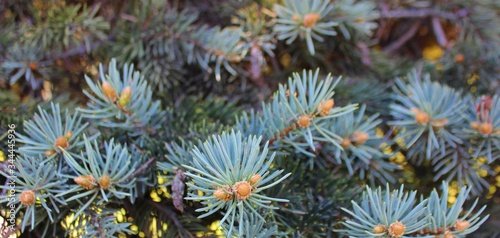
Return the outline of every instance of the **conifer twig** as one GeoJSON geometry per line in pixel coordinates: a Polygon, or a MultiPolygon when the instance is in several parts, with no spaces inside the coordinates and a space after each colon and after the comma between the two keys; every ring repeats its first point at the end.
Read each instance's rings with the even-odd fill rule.
{"type": "Polygon", "coordinates": [[[436,39],[438,43],[441,47],[446,47],[446,46],[448,42],[446,35],[440,22],[439,18],[435,17],[432,17],[432,23],[433,31],[436,37],[436,39]]]}
{"type": "Polygon", "coordinates": [[[465,9],[461,9],[455,13],[451,12],[440,11],[433,8],[425,8],[423,9],[401,10],[382,10],[380,13],[380,19],[395,18],[423,18],[432,16],[437,17],[444,19],[455,20],[464,17],[470,13],[465,9]]]}
{"type": "Polygon", "coordinates": [[[296,128],[296,123],[293,124],[287,127],[282,131],[281,130],[278,134],[274,135],[274,137],[269,140],[269,145],[271,145],[278,139],[285,136],[290,132],[296,128]]]}
{"type": "MultiPolygon", "coordinates": [[[[269,145],[271,145],[278,139],[285,136],[289,133],[295,129],[296,129],[301,126],[300,125],[299,122],[296,122],[291,125],[287,127],[281,131],[277,134],[272,137],[269,141],[269,145]]],[[[309,119],[311,119],[315,117],[315,115],[316,114],[312,113],[308,115],[309,119]]]]}

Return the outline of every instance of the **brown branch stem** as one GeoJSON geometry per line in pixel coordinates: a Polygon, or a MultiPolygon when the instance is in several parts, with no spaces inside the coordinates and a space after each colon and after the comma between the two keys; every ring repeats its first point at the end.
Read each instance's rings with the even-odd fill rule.
{"type": "Polygon", "coordinates": [[[5,233],[4,233],[2,237],[4,238],[8,238],[9,237],[13,234],[14,234],[18,231],[21,230],[21,226],[19,225],[17,226],[13,229],[9,229],[9,231],[5,233]]]}
{"type": "Polygon", "coordinates": [[[179,230],[183,230],[184,229],[182,223],[178,220],[176,215],[174,211],[151,200],[146,200],[146,202],[150,205],[154,207],[165,214],[171,219],[174,224],[179,230]]]}
{"type": "Polygon", "coordinates": [[[392,52],[398,49],[402,46],[415,35],[419,28],[422,23],[422,20],[417,20],[419,21],[414,22],[405,34],[402,35],[399,39],[385,47],[384,46],[384,51],[392,52]]]}
{"type": "Polygon", "coordinates": [[[155,157],[153,157],[149,159],[131,174],[131,177],[133,177],[144,170],[145,170],[148,165],[155,160],[155,157]]]}
{"type": "Polygon", "coordinates": [[[385,135],[378,145],[376,146],[379,147],[389,139],[393,133],[395,129],[395,128],[393,125],[385,135]]]}

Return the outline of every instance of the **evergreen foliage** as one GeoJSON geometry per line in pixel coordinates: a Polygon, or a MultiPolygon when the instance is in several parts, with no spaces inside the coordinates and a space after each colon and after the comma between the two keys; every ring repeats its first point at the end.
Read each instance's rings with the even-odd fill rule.
{"type": "Polygon", "coordinates": [[[6,1],[0,5],[0,235],[8,237],[392,237],[495,237],[499,235],[496,222],[500,217],[500,30],[500,4],[493,0],[432,1],[428,0],[390,1],[358,0],[224,0],[220,1],[160,0],[121,1],[37,0],[6,1]]]}
{"type": "MultiPolygon", "coordinates": [[[[457,237],[462,237],[476,230],[488,217],[488,215],[481,219],[477,216],[486,208],[484,206],[477,214],[471,215],[471,210],[460,217],[459,214],[470,190],[463,186],[460,191],[456,201],[449,209],[445,195],[440,198],[436,190],[433,190],[429,198],[417,202],[416,192],[407,193],[403,193],[403,186],[398,190],[390,191],[388,185],[385,191],[380,188],[374,191],[368,187],[363,195],[360,204],[353,202],[353,211],[343,209],[355,219],[345,221],[344,225],[349,229],[341,231],[348,233],[350,236],[359,237],[369,236],[376,237],[411,237],[415,236],[430,237],[438,236],[450,234],[457,237]]],[[[447,194],[448,190],[447,184],[443,182],[443,192],[447,194]]],[[[472,210],[477,202],[477,200],[471,208],[472,210]]]]}
{"type": "Polygon", "coordinates": [[[85,77],[92,93],[85,91],[83,92],[90,99],[87,105],[89,109],[85,108],[80,109],[86,118],[98,119],[97,124],[103,127],[119,127],[122,131],[127,131],[130,137],[137,138],[138,142],[142,145],[142,138],[150,134],[154,134],[160,127],[159,121],[164,113],[160,109],[160,104],[159,100],[153,101],[151,89],[139,72],[133,70],[133,65],[123,67],[123,75],[120,75],[116,65],[116,61],[112,60],[109,66],[109,75],[105,76],[101,64],[100,67],[100,75],[102,83],[99,85],[94,84],[90,78],[85,77]]]}

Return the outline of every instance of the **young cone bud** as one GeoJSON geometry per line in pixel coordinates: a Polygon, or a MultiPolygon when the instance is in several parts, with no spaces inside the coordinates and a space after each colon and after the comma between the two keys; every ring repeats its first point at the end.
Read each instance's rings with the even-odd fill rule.
{"type": "Polygon", "coordinates": [[[361,17],[361,18],[354,19],[356,20],[354,22],[356,23],[361,24],[367,21],[365,19],[361,17]]]}
{"type": "Polygon", "coordinates": [[[123,89],[119,98],[119,104],[122,108],[123,107],[127,105],[129,101],[131,96],[132,90],[130,86],[128,86],[123,89]]]}
{"type": "Polygon", "coordinates": [[[417,108],[413,107],[409,110],[414,114],[418,114],[417,113],[421,112],[421,110],[417,108]]]}
{"type": "Polygon", "coordinates": [[[246,181],[239,181],[241,182],[236,182],[233,186],[233,188],[232,188],[235,193],[238,200],[243,200],[251,196],[251,188],[252,188],[250,183],[246,181]]]}
{"type": "Polygon", "coordinates": [[[259,174],[254,174],[250,179],[250,181],[249,181],[252,186],[255,185],[259,180],[260,182],[261,176],[260,174],[259,174]]]}
{"type": "Polygon", "coordinates": [[[27,206],[33,205],[35,201],[35,197],[36,199],[35,193],[31,190],[24,190],[20,195],[19,199],[22,205],[27,206]]]}
{"type": "Polygon", "coordinates": [[[457,222],[456,220],[455,226],[454,226],[456,230],[463,230],[467,228],[468,226],[469,228],[470,223],[468,221],[464,220],[458,220],[457,222]]]}
{"type": "Polygon", "coordinates": [[[316,13],[309,13],[305,15],[303,21],[303,25],[308,28],[310,28],[314,27],[317,22],[320,18],[320,14],[316,13]]]}
{"type": "Polygon", "coordinates": [[[29,68],[32,70],[37,70],[38,68],[38,64],[35,62],[30,62],[29,64],[29,68]]]}
{"type": "Polygon", "coordinates": [[[54,143],[54,147],[57,149],[55,150],[59,150],[60,147],[64,149],[67,149],[69,147],[69,143],[68,143],[66,138],[62,136],[58,138],[57,138],[54,143]]]}
{"type": "Polygon", "coordinates": [[[454,238],[454,235],[448,231],[443,235],[443,238],[454,238]]]}
{"type": "Polygon", "coordinates": [[[423,125],[424,125],[430,122],[430,119],[428,115],[427,114],[427,113],[420,111],[415,114],[415,119],[418,124],[423,125]]]}
{"type": "Polygon", "coordinates": [[[64,137],[66,140],[70,140],[73,135],[72,131],[69,131],[65,133],[64,137]]]}
{"type": "MultiPolygon", "coordinates": [[[[290,91],[291,90],[287,89],[285,95],[287,97],[291,96],[290,95],[290,91]]],[[[294,92],[294,97],[297,97],[298,93],[297,95],[297,92],[294,92]]]]}
{"type": "Polygon", "coordinates": [[[343,138],[342,142],[340,144],[344,149],[350,146],[351,145],[351,141],[350,138],[346,138],[348,137],[344,138],[343,138]]]}
{"type": "Polygon", "coordinates": [[[329,100],[322,102],[318,105],[318,111],[320,111],[320,115],[322,116],[326,116],[329,115],[330,111],[333,107],[334,105],[334,101],[333,99],[329,99],[329,100]]]}
{"type": "Polygon", "coordinates": [[[474,130],[478,131],[481,124],[479,122],[475,121],[471,122],[470,123],[470,127],[474,130]]]}
{"type": "Polygon", "coordinates": [[[305,115],[306,116],[301,116],[298,121],[297,123],[301,128],[305,128],[309,126],[310,124],[311,118],[309,116],[305,115]]]}
{"type": "Polygon", "coordinates": [[[433,128],[438,129],[444,128],[445,125],[448,124],[449,121],[445,118],[440,118],[442,119],[436,119],[432,121],[432,124],[433,128]]]}
{"type": "Polygon", "coordinates": [[[492,133],[493,132],[493,128],[491,123],[484,122],[486,123],[482,123],[479,128],[479,132],[485,135],[488,135],[492,133]]]}
{"type": "MultiPolygon", "coordinates": [[[[218,200],[227,201],[231,200],[233,197],[233,195],[226,192],[225,192],[223,188],[219,188],[215,190],[213,194],[218,200]]],[[[226,186],[225,190],[230,190],[229,186],[226,186]]]]}
{"type": "Polygon", "coordinates": [[[352,137],[352,142],[353,140],[356,145],[361,145],[365,143],[369,138],[369,135],[367,133],[363,132],[355,132],[352,137]]]}
{"type": "Polygon", "coordinates": [[[104,81],[102,84],[102,89],[105,96],[109,99],[113,101],[116,99],[116,93],[113,87],[108,82],[104,81]]]}
{"type": "Polygon", "coordinates": [[[456,55],[455,58],[455,62],[460,63],[462,63],[463,62],[465,58],[463,54],[461,53],[460,53],[456,55]]]}
{"type": "Polygon", "coordinates": [[[57,152],[54,150],[46,150],[45,152],[45,156],[48,157],[49,157],[55,154],[57,152]]]}
{"type": "Polygon", "coordinates": [[[109,187],[111,184],[110,178],[106,175],[103,175],[100,180],[99,182],[99,186],[104,189],[110,188],[109,187]]]}
{"type": "Polygon", "coordinates": [[[399,222],[395,222],[391,224],[388,230],[389,231],[389,235],[395,237],[401,237],[403,235],[406,228],[403,223],[399,222]]]}
{"type": "Polygon", "coordinates": [[[83,176],[76,177],[74,180],[75,182],[83,187],[88,190],[90,190],[94,188],[95,179],[94,178],[92,175],[81,175],[83,176]]]}
{"type": "Polygon", "coordinates": [[[373,228],[373,233],[377,234],[384,233],[386,231],[386,227],[383,225],[379,224],[373,228]]]}

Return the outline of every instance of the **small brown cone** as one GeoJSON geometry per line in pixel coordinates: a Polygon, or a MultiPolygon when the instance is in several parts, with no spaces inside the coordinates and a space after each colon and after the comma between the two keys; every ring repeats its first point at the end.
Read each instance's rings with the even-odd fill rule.
{"type": "Polygon", "coordinates": [[[182,212],[184,211],[184,205],[183,200],[184,202],[185,182],[186,176],[183,170],[179,169],[175,169],[175,175],[172,181],[171,189],[172,191],[172,200],[174,207],[178,210],[182,212]]]}
{"type": "Polygon", "coordinates": [[[464,220],[458,220],[457,222],[456,220],[455,226],[454,224],[455,229],[459,231],[462,230],[467,229],[465,228],[469,227],[470,223],[468,221],[464,220]]]}
{"type": "MultiPolygon", "coordinates": [[[[229,193],[227,193],[223,188],[219,188],[215,190],[213,194],[218,200],[227,201],[231,200],[233,197],[233,195],[229,193]]],[[[226,185],[225,190],[230,190],[229,186],[227,186],[226,185]]]]}
{"type": "Polygon", "coordinates": [[[385,226],[381,224],[379,224],[373,228],[373,233],[378,234],[386,232],[386,230],[387,230],[385,226]]]}
{"type": "Polygon", "coordinates": [[[250,181],[249,181],[252,186],[256,184],[256,183],[260,181],[261,177],[261,175],[259,174],[255,174],[251,176],[250,181]]]}
{"type": "Polygon", "coordinates": [[[369,138],[369,135],[367,133],[363,132],[355,132],[352,137],[352,141],[357,145],[361,145],[365,143],[369,138]]]}
{"type": "Polygon", "coordinates": [[[300,117],[297,123],[299,127],[303,128],[307,128],[310,125],[311,119],[309,116],[305,115],[300,117]]]}
{"type": "Polygon", "coordinates": [[[455,61],[456,63],[460,63],[464,62],[465,58],[465,56],[461,53],[457,54],[455,57],[455,61]]]}
{"type": "Polygon", "coordinates": [[[329,115],[330,111],[333,107],[334,105],[334,101],[333,99],[329,99],[329,100],[322,102],[318,105],[318,111],[319,111],[321,116],[325,116],[329,115]]]}
{"type": "Polygon", "coordinates": [[[303,25],[308,28],[310,28],[314,27],[316,23],[317,23],[320,18],[320,14],[318,13],[309,13],[305,15],[303,21],[303,25]]]}
{"type": "Polygon", "coordinates": [[[29,68],[32,70],[37,70],[38,68],[38,64],[35,62],[29,62],[29,68]]]}
{"type": "Polygon", "coordinates": [[[343,138],[342,142],[340,144],[344,149],[350,146],[351,144],[351,139],[346,137],[347,138],[343,138]]]}
{"type": "Polygon", "coordinates": [[[399,222],[395,222],[391,224],[388,230],[389,232],[388,234],[393,237],[401,237],[404,233],[406,228],[403,223],[399,222]]]}
{"type": "Polygon", "coordinates": [[[123,89],[119,98],[119,105],[122,107],[126,106],[129,102],[131,96],[132,90],[130,86],[128,86],[123,89]]]}
{"type": "Polygon", "coordinates": [[[493,131],[493,127],[491,123],[484,122],[486,123],[482,123],[479,128],[479,132],[485,135],[488,135],[492,133],[493,131]]]}
{"type": "Polygon", "coordinates": [[[415,114],[415,120],[418,124],[423,125],[427,124],[431,121],[430,120],[429,116],[424,112],[420,111],[415,114]]]}
{"type": "Polygon", "coordinates": [[[104,189],[106,189],[110,187],[111,183],[110,179],[107,175],[103,175],[99,181],[99,186],[104,189]]]}
{"type": "Polygon", "coordinates": [[[113,87],[108,82],[104,81],[102,84],[102,89],[105,96],[112,101],[116,100],[116,93],[113,87]]]}
{"type": "Polygon", "coordinates": [[[250,183],[246,181],[241,181],[235,183],[232,188],[238,200],[243,200],[251,196],[251,192],[252,188],[250,183]]]}
{"type": "Polygon", "coordinates": [[[64,149],[67,149],[69,146],[69,144],[66,138],[62,136],[58,138],[57,138],[54,143],[54,147],[56,148],[56,151],[58,151],[60,147],[64,149]]]}
{"type": "Polygon", "coordinates": [[[89,190],[93,189],[95,185],[94,186],[95,181],[94,177],[91,175],[81,175],[83,176],[76,177],[74,180],[76,183],[88,190],[89,190]]]}
{"type": "Polygon", "coordinates": [[[22,205],[27,206],[33,205],[35,202],[35,197],[36,199],[35,193],[31,190],[24,190],[20,195],[19,199],[22,205]]]}

